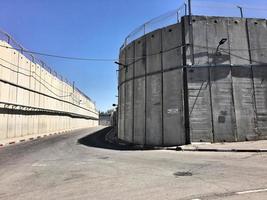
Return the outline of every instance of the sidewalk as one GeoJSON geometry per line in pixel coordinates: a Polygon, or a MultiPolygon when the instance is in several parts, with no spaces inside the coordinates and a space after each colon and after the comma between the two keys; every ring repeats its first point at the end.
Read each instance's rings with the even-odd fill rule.
{"type": "Polygon", "coordinates": [[[200,151],[219,152],[267,152],[267,140],[252,141],[240,142],[236,142],[214,143],[194,143],[186,145],[179,146],[163,147],[158,146],[156,147],[129,144],[125,142],[119,140],[116,136],[113,129],[107,133],[105,137],[105,140],[110,143],[113,144],[125,147],[131,147],[128,149],[140,149],[138,150],[152,149],[156,150],[157,149],[167,150],[186,151],[200,151]]]}
{"type": "Polygon", "coordinates": [[[195,143],[187,145],[185,145],[177,147],[177,150],[188,151],[207,151],[226,152],[267,152],[267,140],[260,140],[258,141],[253,141],[239,142],[235,142],[215,143],[195,143]]]}

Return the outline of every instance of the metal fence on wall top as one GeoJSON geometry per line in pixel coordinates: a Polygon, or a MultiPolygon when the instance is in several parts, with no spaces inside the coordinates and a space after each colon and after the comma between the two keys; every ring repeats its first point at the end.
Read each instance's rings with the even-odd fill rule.
{"type": "MultiPolygon", "coordinates": [[[[245,17],[248,18],[250,17],[267,18],[267,7],[252,7],[244,5],[237,5],[229,3],[225,3],[206,1],[197,1],[193,0],[190,5],[192,13],[192,15],[218,16],[241,17],[241,18],[245,17]]],[[[150,20],[141,25],[135,29],[129,34],[127,35],[121,48],[122,49],[134,40],[143,36],[150,32],[178,22],[182,19],[180,18],[189,14],[189,1],[185,1],[181,6],[176,9],[172,10],[150,20]]]]}
{"type": "MultiPolygon", "coordinates": [[[[10,35],[4,31],[2,30],[0,30],[0,40],[7,42],[13,48],[18,51],[28,59],[36,64],[38,64],[42,67],[48,72],[59,79],[60,80],[64,82],[70,86],[74,88],[73,89],[80,93],[85,97],[91,101],[92,101],[90,97],[89,97],[76,87],[74,86],[74,82],[72,82],[65,78],[47,65],[44,61],[39,58],[21,45],[10,35]]],[[[75,102],[75,99],[74,100],[75,102]]],[[[95,105],[95,102],[94,103],[95,105]]]]}

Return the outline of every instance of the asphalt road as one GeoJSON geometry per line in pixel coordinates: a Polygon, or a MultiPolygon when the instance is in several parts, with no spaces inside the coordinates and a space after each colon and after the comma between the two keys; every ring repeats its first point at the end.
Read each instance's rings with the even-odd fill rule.
{"type": "Polygon", "coordinates": [[[126,200],[131,199],[180,199],[184,200],[201,199],[245,200],[250,199],[256,200],[260,199],[267,200],[267,153],[242,153],[196,152],[181,152],[166,150],[148,150],[144,151],[134,150],[117,150],[103,141],[106,129],[96,133],[101,127],[71,132],[73,133],[53,136],[21,144],[0,148],[0,199],[47,199],[52,200],[67,199],[97,199],[101,200],[118,199],[126,200]],[[77,141],[82,138],[82,145],[77,141]]]}

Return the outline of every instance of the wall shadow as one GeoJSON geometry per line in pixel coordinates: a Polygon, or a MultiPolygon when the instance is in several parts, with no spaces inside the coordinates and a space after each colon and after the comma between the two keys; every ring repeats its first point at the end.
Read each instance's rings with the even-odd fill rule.
{"type": "Polygon", "coordinates": [[[145,150],[159,150],[163,148],[159,147],[154,147],[150,146],[136,145],[119,140],[115,135],[113,129],[113,127],[108,127],[81,138],[77,141],[78,143],[86,146],[91,147],[106,149],[113,150],[126,151],[145,150]],[[109,139],[106,138],[109,137],[109,139]]]}

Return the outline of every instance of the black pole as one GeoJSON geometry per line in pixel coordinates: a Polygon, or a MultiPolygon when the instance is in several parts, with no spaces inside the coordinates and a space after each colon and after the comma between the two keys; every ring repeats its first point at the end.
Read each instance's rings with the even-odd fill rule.
{"type": "Polygon", "coordinates": [[[236,7],[240,9],[241,18],[243,18],[243,8],[240,6],[238,6],[236,7]]]}
{"type": "Polygon", "coordinates": [[[189,41],[190,47],[191,61],[190,65],[194,65],[194,55],[193,40],[193,34],[192,19],[192,13],[191,4],[191,0],[188,0],[188,7],[189,15],[188,19],[189,23],[189,41]]]}
{"type": "Polygon", "coordinates": [[[188,8],[190,20],[190,24],[191,22],[192,11],[191,8],[191,0],[188,0],[188,8]]]}

